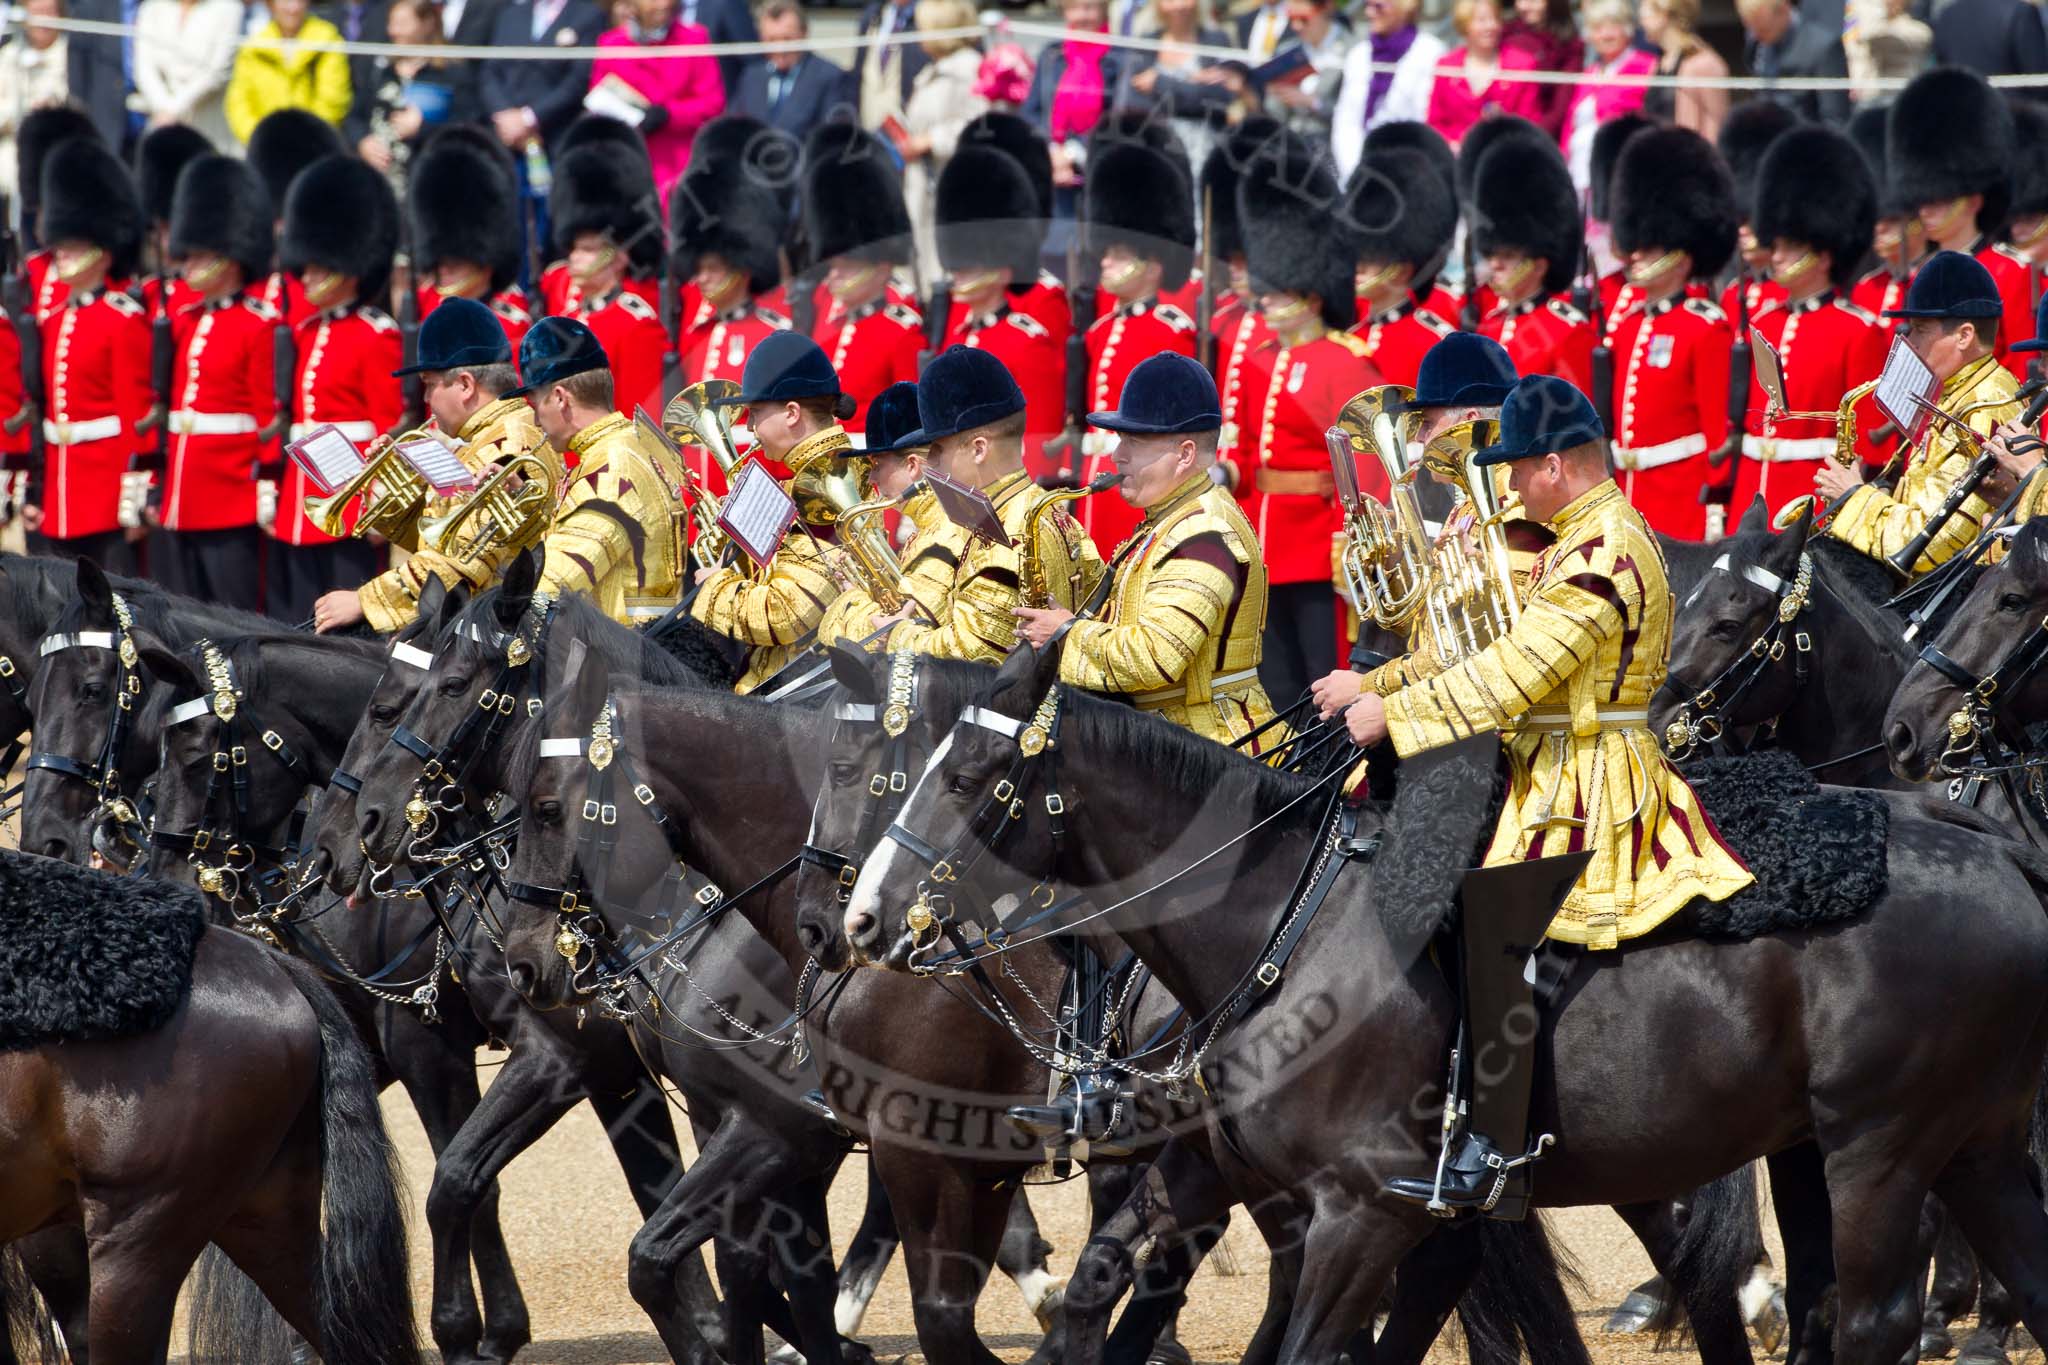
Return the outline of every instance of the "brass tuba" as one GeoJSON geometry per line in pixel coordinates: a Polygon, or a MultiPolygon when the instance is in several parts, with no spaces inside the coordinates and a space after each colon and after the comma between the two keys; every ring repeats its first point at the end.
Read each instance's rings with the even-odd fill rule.
{"type": "MultiPolygon", "coordinates": [[[[739,461],[734,428],[734,406],[727,401],[713,407],[714,400],[737,398],[742,386],[729,379],[710,379],[687,386],[670,399],[663,411],[661,429],[685,451],[692,446],[704,449],[730,482],[739,461]]],[[[692,560],[700,567],[717,567],[723,558],[726,535],[717,523],[718,499],[690,472],[686,461],[681,482],[697,532],[690,549],[692,560]]]]}
{"type": "Polygon", "coordinates": [[[1469,546],[1464,535],[1449,527],[1432,553],[1425,606],[1431,646],[1441,666],[1451,667],[1507,632],[1519,616],[1520,590],[1515,580],[1505,526],[1520,508],[1517,498],[1501,496],[1493,468],[1476,464],[1478,453],[1497,439],[1498,423],[1491,419],[1478,419],[1450,427],[1433,438],[1423,457],[1428,464],[1457,471],[1454,481],[1472,518],[1469,546]]]}
{"type": "Polygon", "coordinates": [[[432,495],[423,478],[398,452],[398,445],[423,438],[444,440],[433,427],[419,427],[400,434],[343,486],[325,497],[308,497],[303,501],[307,517],[326,534],[339,538],[350,535],[344,518],[349,503],[366,494],[353,534],[360,536],[372,530],[401,545],[412,545],[421,514],[432,495]]]}
{"type": "Polygon", "coordinates": [[[1384,385],[1361,392],[1346,403],[1326,437],[1340,489],[1346,532],[1340,563],[1347,592],[1357,610],[1385,630],[1401,630],[1422,605],[1429,566],[1430,544],[1414,489],[1414,473],[1407,456],[1408,421],[1387,410],[1392,404],[1412,400],[1414,389],[1403,385],[1384,385]],[[1370,450],[1390,483],[1387,504],[1357,489],[1351,476],[1358,454],[1370,450]]]}
{"type": "Polygon", "coordinates": [[[475,560],[488,550],[508,557],[540,543],[552,527],[556,504],[556,482],[547,442],[534,451],[509,458],[457,508],[441,517],[422,519],[419,525],[420,543],[455,560],[475,560]],[[510,486],[515,476],[523,480],[517,488],[510,486]],[[483,517],[480,526],[471,523],[483,517]]]}
{"type": "Polygon", "coordinates": [[[899,564],[889,543],[883,519],[886,512],[897,505],[896,500],[880,497],[855,504],[838,514],[836,539],[848,562],[848,567],[883,614],[895,614],[909,600],[910,594],[899,564]]]}

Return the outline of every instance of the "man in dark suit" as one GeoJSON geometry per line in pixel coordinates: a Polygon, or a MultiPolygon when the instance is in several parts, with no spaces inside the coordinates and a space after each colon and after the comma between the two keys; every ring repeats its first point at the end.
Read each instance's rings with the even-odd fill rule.
{"type": "MultiPolygon", "coordinates": [[[[764,55],[751,60],[741,74],[730,108],[735,112],[755,117],[800,139],[829,118],[841,102],[846,72],[835,64],[810,52],[792,51],[764,55]]],[[[808,35],[807,19],[797,0],[768,0],[759,13],[761,40],[769,42],[795,42],[808,35]]]]}
{"type": "MultiPolygon", "coordinates": [[[[754,42],[758,37],[754,16],[745,0],[678,0],[677,15],[681,22],[705,27],[713,44],[754,42]]],[[[743,56],[727,56],[719,59],[725,91],[731,92],[751,59],[743,56]]]]}
{"type": "MultiPolygon", "coordinates": [[[[1789,0],[1737,0],[1737,10],[1746,31],[1745,58],[1752,74],[1768,82],[1787,77],[1847,77],[1847,67],[1840,36],[1794,9],[1789,0]]],[[[1847,123],[1851,104],[1844,89],[1808,90],[1775,89],[1767,85],[1758,96],[1789,106],[1807,120],[1821,120],[1838,126],[1847,123]]]]}
{"type": "Polygon", "coordinates": [[[556,47],[565,53],[561,61],[529,60],[480,63],[479,94],[499,139],[517,153],[535,135],[549,146],[579,113],[590,83],[591,50],[599,34],[611,26],[607,11],[594,0],[506,0],[495,16],[489,42],[506,47],[556,47]]]}
{"type": "Polygon", "coordinates": [[[2044,43],[2043,21],[2036,7],[2021,0],[1951,0],[1932,20],[1936,63],[1966,66],[1988,76],[2023,74],[2048,70],[2048,43],[2044,43]]]}
{"type": "MultiPolygon", "coordinates": [[[[108,146],[117,150],[124,147],[129,121],[125,103],[130,86],[124,59],[124,38],[78,32],[70,35],[67,44],[68,99],[88,115],[108,146]]],[[[133,22],[135,5],[121,0],[69,0],[64,9],[68,18],[112,23],[133,22]]]]}
{"type": "MultiPolygon", "coordinates": [[[[888,45],[865,41],[858,49],[848,81],[857,101],[861,125],[872,130],[880,127],[885,117],[901,114],[917,74],[930,60],[915,41],[888,45]]],[[[858,27],[859,37],[869,39],[904,33],[914,29],[915,0],[875,0],[864,8],[858,27]]]]}

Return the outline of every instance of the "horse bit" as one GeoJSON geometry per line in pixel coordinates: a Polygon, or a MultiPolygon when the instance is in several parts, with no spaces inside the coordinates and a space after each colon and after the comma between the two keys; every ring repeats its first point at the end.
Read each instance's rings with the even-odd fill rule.
{"type": "Polygon", "coordinates": [[[94,790],[97,800],[88,822],[95,827],[108,820],[120,826],[140,827],[141,821],[134,804],[121,792],[120,755],[133,724],[136,700],[142,693],[139,653],[133,638],[133,614],[121,594],[110,597],[116,629],[112,631],[87,631],[49,635],[38,648],[41,659],[74,648],[112,649],[116,654],[118,668],[114,709],[98,759],[89,767],[59,752],[32,750],[25,768],[29,771],[44,769],[85,782],[94,790]]]}
{"type": "Polygon", "coordinates": [[[1812,556],[1802,550],[1794,579],[1789,582],[1758,564],[1734,568],[1727,553],[1720,555],[1709,570],[1726,572],[1770,592],[1776,601],[1773,619],[1751,644],[1704,687],[1694,688],[1672,669],[1667,678],[1692,692],[1664,733],[1664,744],[1670,759],[1683,762],[1701,748],[1720,742],[1727,730],[1726,713],[1776,664],[1785,659],[1789,633],[1796,686],[1803,686],[1810,672],[1813,643],[1808,631],[1792,629],[1809,604],[1814,574],[1812,556]]]}

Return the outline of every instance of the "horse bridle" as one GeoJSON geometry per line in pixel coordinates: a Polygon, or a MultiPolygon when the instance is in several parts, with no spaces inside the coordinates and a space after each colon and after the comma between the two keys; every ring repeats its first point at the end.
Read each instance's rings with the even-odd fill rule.
{"type": "Polygon", "coordinates": [[[256,747],[268,752],[301,787],[327,784],[275,728],[264,724],[253,715],[227,655],[210,640],[200,640],[199,649],[206,676],[202,695],[175,706],[166,717],[166,730],[211,716],[217,723],[211,764],[199,816],[200,823],[190,830],[164,830],[152,823],[148,833],[149,845],[182,854],[195,871],[200,890],[231,904],[238,898],[244,880],[254,877],[261,862],[281,870],[292,854],[291,846],[259,844],[247,833],[251,822],[249,765],[251,745],[243,741],[253,733],[256,747]]]}
{"type": "MultiPolygon", "coordinates": [[[[106,818],[125,826],[140,826],[135,806],[121,791],[120,756],[134,723],[136,702],[142,691],[139,652],[133,637],[133,614],[119,593],[110,595],[115,630],[56,633],[45,637],[37,649],[40,659],[75,648],[97,648],[115,651],[118,666],[115,703],[98,757],[89,766],[67,755],[46,750],[31,750],[26,771],[45,770],[86,783],[98,798],[89,823],[96,825],[106,818]]],[[[10,664],[10,685],[19,687],[10,664]]],[[[25,691],[16,691],[17,700],[25,700],[25,691]]]]}
{"type": "Polygon", "coordinates": [[[2048,663],[2048,617],[2043,617],[2021,638],[1989,674],[1973,674],[1930,640],[1919,652],[1919,659],[1961,689],[1964,703],[1947,719],[1947,746],[1939,759],[1943,773],[1950,776],[1978,777],[2040,765],[2017,757],[1997,736],[1997,722],[2011,698],[2048,663]],[[1968,762],[1971,753],[1980,754],[1984,763],[1968,762]]]}
{"type": "Polygon", "coordinates": [[[1810,634],[1794,626],[1810,603],[1814,572],[1811,554],[1802,550],[1794,579],[1789,581],[1756,563],[1735,568],[1728,553],[1719,555],[1707,572],[1723,571],[1763,589],[1774,598],[1772,619],[1753,642],[1704,686],[1693,686],[1674,668],[1667,670],[1667,680],[1689,696],[1665,731],[1664,746],[1671,760],[1684,761],[1703,747],[1718,743],[1727,733],[1726,715],[1788,652],[1789,641],[1795,688],[1803,687],[1810,674],[1813,644],[1810,634]]]}
{"type": "Polygon", "coordinates": [[[871,776],[867,788],[869,804],[864,807],[858,830],[847,850],[824,849],[816,844],[817,807],[829,798],[829,789],[821,793],[814,807],[811,835],[797,854],[802,863],[818,868],[836,880],[836,900],[842,907],[849,903],[865,851],[874,847],[885,798],[906,793],[912,745],[908,732],[917,704],[916,655],[901,649],[892,655],[886,697],[882,704],[843,702],[835,706],[835,745],[839,728],[850,724],[867,725],[879,724],[885,737],[879,769],[871,776]]]}

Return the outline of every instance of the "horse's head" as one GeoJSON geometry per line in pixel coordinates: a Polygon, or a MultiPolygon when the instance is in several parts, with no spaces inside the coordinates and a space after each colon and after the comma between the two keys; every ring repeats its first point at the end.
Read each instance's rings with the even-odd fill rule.
{"type": "Polygon", "coordinates": [[[362,782],[354,801],[360,852],[371,862],[390,866],[410,858],[415,837],[431,829],[440,816],[490,795],[481,779],[485,768],[495,774],[502,756],[490,751],[503,741],[505,728],[522,712],[521,697],[530,694],[526,676],[538,643],[533,620],[539,561],[530,552],[512,562],[500,591],[485,594],[453,615],[429,664],[413,682],[410,701],[396,716],[388,743],[375,745],[362,767],[351,769],[362,782]]]}
{"type": "Polygon", "coordinates": [[[2048,715],[2048,669],[2042,669],[2040,651],[2048,648],[2048,525],[2030,520],[2013,537],[2001,562],[1984,570],[1935,639],[1905,673],[1887,711],[1882,729],[1892,770],[1907,780],[1925,780],[1944,774],[1944,754],[1969,752],[1986,726],[1995,729],[2010,743],[2023,744],[2023,727],[2048,715]]]}
{"type": "Polygon", "coordinates": [[[35,673],[37,643],[71,597],[76,568],[69,562],[8,554],[0,555],[0,734],[17,737],[29,731],[34,721],[27,702],[27,689],[35,673]]]}
{"type": "Polygon", "coordinates": [[[89,559],[79,559],[76,596],[40,644],[41,662],[28,694],[29,713],[40,716],[24,789],[21,849],[82,864],[92,851],[92,825],[101,812],[111,809],[120,814],[122,763],[133,738],[143,690],[140,650],[149,639],[133,629],[133,617],[98,566],[89,559]]]}
{"type": "Polygon", "coordinates": [[[657,797],[654,775],[631,756],[637,748],[635,695],[630,686],[616,693],[603,661],[572,645],[564,679],[549,695],[539,722],[524,729],[509,763],[521,805],[520,832],[506,880],[511,893],[505,912],[505,949],[510,977],[523,996],[543,1009],[565,1006],[594,984],[588,972],[621,941],[620,932],[660,931],[689,920],[698,903],[687,894],[668,838],[655,820],[659,811],[676,808],[657,797]]]}
{"type": "Polygon", "coordinates": [[[1800,578],[1801,560],[1811,529],[1810,512],[1783,533],[1773,533],[1759,498],[1676,613],[1667,680],[1653,701],[1651,722],[1659,733],[1676,720],[1695,728],[1699,743],[1711,743],[1724,729],[1762,724],[1782,714],[1797,687],[1785,650],[1773,650],[1780,630],[1780,613],[1800,578]]]}
{"type": "Polygon", "coordinates": [[[314,865],[334,891],[343,894],[367,893],[369,866],[359,839],[356,783],[375,757],[387,747],[401,715],[414,703],[433,663],[436,644],[470,596],[465,585],[446,591],[438,577],[430,577],[420,593],[417,617],[393,637],[388,664],[345,751],[334,780],[316,798],[310,814],[314,865]]]}
{"type": "MultiPolygon", "coordinates": [[[[1011,654],[977,702],[960,710],[956,719],[935,714],[927,721],[931,757],[914,777],[897,818],[864,861],[843,914],[843,930],[857,962],[909,971],[915,952],[932,947],[941,921],[974,917],[1016,886],[983,888],[976,877],[993,862],[1025,878],[1049,881],[1058,852],[1051,822],[1026,818],[1019,778],[1027,765],[1058,746],[1057,713],[1047,699],[1058,676],[1060,647],[1057,642],[1038,652],[1022,646],[1011,654]]],[[[931,662],[917,665],[919,687],[936,671],[931,662]]]]}

